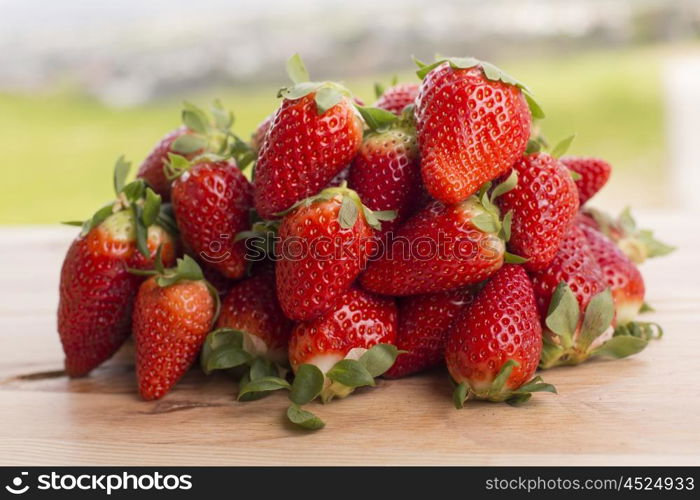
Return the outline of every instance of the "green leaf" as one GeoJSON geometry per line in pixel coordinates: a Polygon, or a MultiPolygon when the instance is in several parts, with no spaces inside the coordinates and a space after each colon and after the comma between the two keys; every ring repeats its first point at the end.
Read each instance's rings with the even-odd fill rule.
{"type": "Polygon", "coordinates": [[[555,145],[552,149],[550,155],[556,158],[559,158],[565,154],[568,150],[576,136],[574,134],[564,139],[555,145]]]}
{"type": "Polygon", "coordinates": [[[155,193],[151,188],[146,188],[146,197],[143,208],[142,220],[144,225],[147,227],[151,226],[156,220],[160,213],[161,205],[161,196],[155,193]]]}
{"type": "Polygon", "coordinates": [[[143,208],[137,205],[132,205],[136,242],[137,248],[141,254],[147,258],[150,258],[150,252],[148,248],[148,229],[143,220],[143,208]]]}
{"type": "Polygon", "coordinates": [[[125,186],[127,177],[131,167],[131,163],[126,161],[123,155],[117,159],[114,169],[113,180],[114,190],[117,195],[121,193],[125,186]]]}
{"type": "Polygon", "coordinates": [[[185,134],[180,136],[172,143],[171,148],[174,152],[182,154],[191,154],[206,148],[207,144],[206,138],[193,134],[185,134]]]}
{"type": "Polygon", "coordinates": [[[552,384],[544,383],[541,376],[537,376],[519,388],[515,393],[528,392],[548,392],[556,394],[557,392],[556,388],[552,384]]]}
{"type": "Polygon", "coordinates": [[[338,214],[339,223],[342,228],[347,229],[353,228],[356,222],[359,212],[356,202],[349,196],[344,196],[338,214]]]}
{"type": "Polygon", "coordinates": [[[123,187],[122,192],[124,196],[129,202],[134,203],[138,202],[142,200],[145,194],[146,184],[142,179],[137,179],[127,184],[123,187]]]}
{"type": "Polygon", "coordinates": [[[462,409],[467,398],[469,391],[469,386],[464,382],[462,382],[456,386],[453,393],[453,402],[456,409],[462,409]]]}
{"type": "Polygon", "coordinates": [[[531,139],[528,141],[525,153],[529,155],[535,153],[540,152],[542,148],[542,144],[539,141],[531,139]]]}
{"type": "Polygon", "coordinates": [[[500,225],[497,220],[492,214],[488,213],[481,213],[471,218],[471,223],[476,227],[482,231],[486,233],[496,233],[500,230],[500,225]]]}
{"type": "Polygon", "coordinates": [[[253,393],[269,392],[282,389],[290,389],[290,384],[285,380],[278,377],[270,376],[251,380],[244,386],[239,387],[238,399],[248,394],[253,393]]]}
{"type": "Polygon", "coordinates": [[[180,281],[194,281],[205,280],[201,269],[197,262],[188,255],[184,255],[184,257],[177,260],[177,266],[173,272],[157,278],[158,285],[162,287],[166,287],[171,285],[180,281]]]}
{"type": "Polygon", "coordinates": [[[99,225],[108,217],[114,213],[114,205],[111,203],[105,205],[96,211],[91,218],[87,220],[82,223],[83,228],[81,231],[81,235],[83,236],[87,235],[90,231],[99,225]]]}
{"type": "Polygon", "coordinates": [[[234,120],[233,113],[228,110],[226,110],[219,99],[215,99],[212,104],[210,109],[213,116],[216,128],[221,131],[226,131],[230,129],[233,124],[234,120]]]}
{"type": "Polygon", "coordinates": [[[84,221],[61,221],[60,223],[64,225],[73,226],[82,227],[84,223],[84,221]]]}
{"type": "Polygon", "coordinates": [[[297,404],[292,403],[287,410],[287,418],[293,423],[307,430],[317,430],[322,428],[326,425],[321,419],[312,413],[299,407],[297,404]]]}
{"type": "Polygon", "coordinates": [[[516,407],[522,405],[530,399],[533,394],[525,392],[521,393],[517,392],[507,399],[506,398],[506,403],[512,406],[516,407]]]}
{"type": "Polygon", "coordinates": [[[640,314],[650,312],[655,312],[655,310],[649,303],[645,301],[642,305],[639,311],[640,314]]]}
{"type": "Polygon", "coordinates": [[[543,110],[540,105],[536,100],[533,95],[526,91],[523,94],[525,98],[529,108],[531,115],[533,119],[544,119],[546,116],[543,110]]]}
{"type": "Polygon", "coordinates": [[[578,302],[575,296],[566,282],[562,281],[558,285],[553,294],[550,303],[547,316],[545,322],[550,331],[559,336],[565,347],[569,347],[573,341],[573,337],[577,329],[580,317],[580,311],[578,302]]]}
{"type": "Polygon", "coordinates": [[[372,375],[362,364],[355,360],[349,359],[343,359],[335,364],[326,374],[328,378],[345,386],[353,388],[365,386],[372,386],[376,385],[372,375]]]}
{"type": "Polygon", "coordinates": [[[511,234],[511,227],[512,223],[513,211],[509,210],[504,217],[501,223],[501,236],[504,241],[507,242],[510,240],[511,234]]]}
{"type": "Polygon", "coordinates": [[[392,367],[400,353],[396,346],[389,344],[377,344],[364,353],[359,359],[359,363],[365,367],[369,374],[373,377],[378,377],[384,373],[392,367]]]}
{"type": "Polygon", "coordinates": [[[632,215],[631,210],[629,206],[626,206],[623,210],[618,217],[618,222],[622,228],[624,234],[632,234],[636,232],[637,228],[637,223],[632,215]]]}
{"type": "Polygon", "coordinates": [[[304,82],[308,82],[310,79],[309,74],[305,65],[301,57],[297,52],[288,59],[286,65],[287,73],[289,77],[293,83],[298,84],[304,82]]]}
{"type": "Polygon", "coordinates": [[[398,213],[394,210],[384,210],[382,211],[372,211],[373,216],[378,220],[381,221],[390,221],[395,219],[398,213]]]}
{"type": "Polygon", "coordinates": [[[261,379],[267,377],[277,377],[278,371],[274,364],[269,360],[263,357],[257,357],[251,362],[249,374],[251,380],[256,380],[261,379]]]}
{"type": "Polygon", "coordinates": [[[530,259],[514,254],[506,251],[504,253],[504,261],[505,263],[514,264],[522,264],[526,262],[530,259]]]}
{"type": "Polygon", "coordinates": [[[627,357],[643,350],[648,345],[648,341],[642,338],[631,336],[615,336],[593,351],[592,356],[600,356],[609,357],[617,359],[627,357]]]}
{"type": "Polygon", "coordinates": [[[597,338],[605,332],[611,325],[614,318],[615,310],[612,294],[609,288],[595,295],[590,301],[586,309],[578,342],[581,347],[585,349],[597,338]]]}
{"type": "Polygon", "coordinates": [[[182,120],[184,124],[189,130],[202,134],[206,134],[208,130],[207,124],[208,120],[206,116],[203,112],[199,112],[188,109],[184,109],[182,113],[182,120]]]}
{"type": "Polygon", "coordinates": [[[311,364],[303,364],[298,367],[293,383],[291,387],[290,398],[293,402],[299,405],[303,405],[309,403],[319,395],[323,389],[325,380],[324,375],[319,368],[311,364]]]}
{"type": "Polygon", "coordinates": [[[518,367],[519,363],[513,359],[509,359],[502,365],[497,375],[494,379],[489,390],[489,395],[497,396],[501,394],[511,374],[514,367],[518,367]]]}
{"type": "Polygon", "coordinates": [[[512,169],[508,177],[502,182],[495,186],[490,196],[491,201],[508,192],[512,190],[517,186],[518,182],[518,173],[516,169],[512,169]]]}
{"type": "Polygon", "coordinates": [[[207,357],[206,363],[204,366],[206,374],[210,373],[215,370],[227,369],[239,366],[248,363],[251,359],[251,355],[241,348],[233,345],[225,345],[213,350],[207,357]]]}
{"type": "Polygon", "coordinates": [[[371,107],[365,107],[357,105],[355,106],[365,122],[370,129],[374,131],[377,131],[386,129],[397,122],[399,118],[394,114],[388,111],[379,108],[371,107]]]}
{"type": "Polygon", "coordinates": [[[375,98],[379,99],[383,94],[385,90],[385,86],[380,83],[376,83],[375,82],[374,87],[375,98]]]}
{"type": "Polygon", "coordinates": [[[316,82],[303,82],[290,87],[282,88],[278,93],[278,97],[280,97],[291,100],[295,100],[305,96],[315,91],[322,85],[322,83],[316,82]]]}
{"type": "Polygon", "coordinates": [[[638,234],[638,239],[645,245],[647,252],[647,257],[650,258],[664,256],[669,254],[676,250],[676,247],[671,245],[666,244],[654,238],[652,230],[640,230],[638,234]]]}
{"type": "Polygon", "coordinates": [[[315,96],[315,100],[318,114],[322,114],[342,101],[344,96],[338,89],[328,86],[323,86],[317,90],[315,96]]]}

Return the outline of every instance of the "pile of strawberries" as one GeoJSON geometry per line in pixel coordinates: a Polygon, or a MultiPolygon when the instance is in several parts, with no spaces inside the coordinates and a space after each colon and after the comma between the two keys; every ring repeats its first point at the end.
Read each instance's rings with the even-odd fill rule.
{"type": "Polygon", "coordinates": [[[210,114],[186,103],[181,127],[166,135],[143,162],[134,181],[126,183],[129,164],[119,158],[114,173],[115,198],[87,220],[66,255],[61,275],[58,323],[68,376],[83,377],[113,355],[133,333],[139,394],[147,401],[164,397],[198,359],[205,373],[223,369],[239,380],[238,400],[251,401],[278,389],[289,390],[288,419],[304,428],[318,429],[325,424],[302,406],[319,397],[324,403],[375,383],[375,377],[399,378],[445,364],[454,385],[454,404],[460,408],[468,398],[523,403],[536,391],[556,392],[534,372],[557,366],[578,364],[596,356],[618,358],[639,352],[662,331],[657,325],[636,320],[646,308],[644,283],[636,263],[673,250],[637,227],[627,210],[617,219],[583,206],[609,179],[612,167],[602,159],[562,156],[572,137],[551,148],[532,123],[545,117],[529,89],[494,65],[472,58],[446,58],[427,65],[418,61],[420,84],[396,84],[378,91],[378,101],[368,108],[339,83],[311,81],[298,54],[286,65],[293,84],[280,90],[281,105],[246,142],[232,132],[233,116],[215,101],[210,114]]]}

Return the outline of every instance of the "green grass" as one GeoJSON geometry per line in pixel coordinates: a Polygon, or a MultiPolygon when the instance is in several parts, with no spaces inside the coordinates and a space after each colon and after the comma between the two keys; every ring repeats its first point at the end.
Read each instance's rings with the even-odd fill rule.
{"type": "MultiPolygon", "coordinates": [[[[179,124],[179,98],[131,109],[113,109],[70,91],[63,91],[48,95],[0,94],[0,148],[4,161],[0,215],[0,224],[48,223],[84,218],[111,196],[111,168],[117,156],[124,154],[135,163],[134,169],[161,135],[179,124]]],[[[575,132],[578,136],[571,149],[573,153],[600,155],[610,160],[618,171],[627,175],[644,176],[652,182],[662,176],[662,164],[665,152],[662,117],[662,103],[659,70],[663,52],[654,48],[587,54],[567,59],[501,62],[506,69],[531,87],[547,113],[542,129],[553,143],[575,132]]],[[[203,106],[217,94],[236,114],[235,130],[246,138],[254,128],[278,104],[273,86],[260,89],[232,89],[185,97],[203,106]]],[[[362,97],[371,102],[372,79],[347,83],[362,97]]]]}

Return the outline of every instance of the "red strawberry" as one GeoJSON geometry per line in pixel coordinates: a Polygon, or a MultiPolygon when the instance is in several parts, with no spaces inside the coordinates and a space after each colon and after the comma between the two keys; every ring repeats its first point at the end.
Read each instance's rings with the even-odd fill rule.
{"type": "Polygon", "coordinates": [[[607,182],[611,173],[611,165],[605,161],[601,159],[590,157],[584,157],[566,156],[559,159],[569,169],[579,174],[580,178],[575,181],[578,191],[580,205],[582,206],[600,190],[607,182]]]}
{"type": "Polygon", "coordinates": [[[133,313],[133,328],[136,346],[136,372],[140,395],[145,400],[159,399],[167,394],[193,363],[215,319],[218,297],[216,293],[205,280],[199,266],[188,255],[179,260],[176,268],[166,270],[160,269],[157,274],[144,282],[139,289],[133,313]]]}
{"type": "Polygon", "coordinates": [[[379,222],[371,211],[363,206],[356,193],[349,189],[341,187],[326,189],[316,196],[299,202],[282,220],[279,230],[278,261],[276,265],[277,291],[282,309],[289,318],[304,321],[312,319],[333,308],[339,299],[350,287],[359,273],[364,269],[367,259],[374,248],[373,227],[379,230],[379,222]]]}
{"type": "Polygon", "coordinates": [[[255,276],[239,282],[232,287],[222,303],[221,313],[217,322],[217,328],[227,328],[244,332],[249,336],[247,346],[252,356],[258,355],[279,364],[286,364],[289,338],[293,326],[291,321],[284,316],[276,296],[274,270],[270,267],[264,267],[255,276]]]}
{"type": "Polygon", "coordinates": [[[401,298],[399,302],[398,325],[396,344],[398,348],[407,352],[398,357],[397,361],[384,375],[390,378],[398,378],[422,371],[440,364],[444,361],[444,350],[448,332],[453,319],[474,300],[471,288],[465,287],[440,293],[419,295],[401,298]]]}
{"type": "Polygon", "coordinates": [[[606,289],[605,281],[601,270],[588,245],[586,237],[578,225],[572,225],[567,231],[560,247],[554,258],[546,268],[531,274],[532,281],[539,309],[541,316],[546,318],[552,296],[560,282],[567,283],[576,297],[581,311],[585,310],[592,297],[606,289]]]}
{"type": "Polygon", "coordinates": [[[556,392],[553,386],[541,383],[540,377],[530,380],[537,368],[542,348],[542,331],[532,286],[526,272],[520,266],[506,265],[497,272],[477,295],[471,305],[462,311],[451,327],[445,351],[445,361],[453,380],[458,384],[455,394],[455,403],[459,409],[466,398],[473,398],[500,402],[521,403],[530,398],[531,392],[538,391],[556,392]]]}
{"type": "Polygon", "coordinates": [[[158,224],[154,223],[159,210],[160,198],[151,191],[147,192],[143,181],[137,181],[124,187],[122,183],[129,165],[119,161],[115,183],[119,201],[100,210],[90,219],[83,224],[83,231],[72,243],[64,260],[60,280],[60,296],[58,310],[58,329],[65,354],[65,368],[70,377],[84,376],[114,354],[131,332],[131,313],[135,296],[142,278],[129,273],[128,268],[146,269],[153,266],[156,250],[162,246],[161,257],[168,263],[174,262],[175,240],[158,224]]]}
{"type": "Polygon", "coordinates": [[[366,134],[362,145],[351,167],[349,177],[349,186],[356,191],[366,206],[373,210],[394,210],[398,216],[392,221],[382,225],[382,232],[390,232],[414,212],[421,197],[420,166],[414,128],[407,120],[400,120],[388,128],[366,134]]]}
{"type": "Polygon", "coordinates": [[[639,313],[644,301],[645,287],[642,275],[632,261],[610,240],[599,232],[585,225],[580,225],[581,229],[585,235],[590,249],[602,271],[606,286],[610,287],[615,304],[617,324],[623,325],[633,321],[639,313]]]}
{"type": "Polygon", "coordinates": [[[315,194],[330,182],[333,177],[349,164],[361,145],[363,126],[348,92],[337,84],[330,82],[315,84],[308,82],[308,75],[297,55],[288,64],[295,86],[280,90],[280,96],[285,98],[273,119],[257,161],[255,173],[255,206],[261,217],[269,219],[289,208],[298,201],[315,194]]]}
{"type": "Polygon", "coordinates": [[[482,201],[473,196],[455,205],[445,205],[438,201],[434,201],[410,218],[396,233],[394,239],[377,259],[372,261],[359,279],[363,287],[373,292],[389,295],[411,295],[443,291],[482,281],[497,271],[503,265],[505,245],[501,237],[501,225],[495,207],[489,206],[495,212],[487,210],[482,201]]]}
{"type": "MultiPolygon", "coordinates": [[[[348,383],[342,383],[342,379],[334,376],[334,368],[345,360],[358,361],[367,350],[378,344],[393,344],[396,338],[397,320],[397,312],[394,299],[379,297],[356,288],[351,288],[340,299],[336,308],[311,321],[298,324],[293,331],[289,346],[289,361],[301,384],[304,378],[299,372],[303,365],[315,365],[327,379],[321,395],[325,402],[335,396],[346,397],[354,388],[348,383]]],[[[371,371],[372,378],[381,374],[371,371]]],[[[394,360],[397,352],[394,347],[394,360]]],[[[385,371],[390,365],[381,371],[385,371]]],[[[368,381],[368,385],[374,385],[368,381]]]]}
{"type": "Polygon", "coordinates": [[[663,256],[672,252],[676,248],[655,239],[652,231],[639,228],[628,207],[616,218],[594,208],[586,207],[579,216],[580,221],[601,232],[613,241],[634,263],[639,264],[643,262],[648,258],[663,256]]]}
{"type": "MultiPolygon", "coordinates": [[[[416,103],[415,113],[421,157],[422,177],[428,191],[433,197],[446,203],[457,203],[475,193],[481,185],[504,173],[525,151],[530,133],[531,117],[527,102],[534,103],[528,94],[523,94],[524,86],[490,64],[471,58],[453,58],[425,67],[419,71],[419,76],[424,77],[416,103]]],[[[536,117],[543,116],[536,104],[533,108],[536,117]]]]}
{"type": "Polygon", "coordinates": [[[257,155],[262,147],[267,133],[269,129],[273,119],[273,115],[271,114],[264,119],[258,126],[253,134],[251,138],[251,148],[257,155]]]}
{"type": "Polygon", "coordinates": [[[407,106],[413,104],[418,94],[419,86],[413,83],[403,83],[394,85],[387,89],[382,91],[377,100],[373,106],[377,108],[389,111],[399,116],[407,106]]]}
{"type": "Polygon", "coordinates": [[[250,227],[249,212],[252,205],[252,188],[250,184],[232,160],[210,160],[202,156],[192,164],[182,157],[171,155],[172,169],[181,175],[173,182],[172,191],[173,210],[184,242],[199,258],[228,278],[239,278],[246,272],[245,242],[235,240],[236,234],[250,227]]]}
{"type": "Polygon", "coordinates": [[[512,211],[512,218],[511,234],[508,246],[511,252],[528,259],[524,266],[531,271],[541,270],[546,267],[554,258],[567,230],[578,211],[579,205],[577,190],[569,171],[553,157],[545,153],[537,153],[524,156],[513,164],[512,171],[517,172],[517,186],[498,197],[498,204],[503,212],[512,211]]]}
{"type": "Polygon", "coordinates": [[[141,165],[137,174],[137,178],[143,178],[155,192],[161,195],[164,200],[169,200],[172,180],[166,172],[170,154],[179,154],[190,160],[196,156],[205,153],[223,155],[230,152],[235,154],[242,169],[252,158],[252,154],[244,143],[229,130],[234,120],[232,114],[223,108],[219,101],[215,101],[211,109],[215,120],[210,120],[204,111],[190,103],[185,102],[182,117],[184,125],[171,132],[161,139],[141,165]]]}

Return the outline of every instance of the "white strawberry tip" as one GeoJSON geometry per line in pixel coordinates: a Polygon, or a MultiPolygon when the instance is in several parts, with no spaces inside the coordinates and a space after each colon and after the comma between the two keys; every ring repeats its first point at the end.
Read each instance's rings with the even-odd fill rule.
{"type": "Polygon", "coordinates": [[[561,282],[553,293],[545,323],[540,368],[547,369],[552,367],[577,365],[593,357],[623,358],[638,353],[646,347],[648,340],[644,335],[636,336],[623,329],[614,329],[615,309],[611,291],[607,289],[594,296],[590,301],[582,318],[576,297],[566,282],[561,282]]]}

